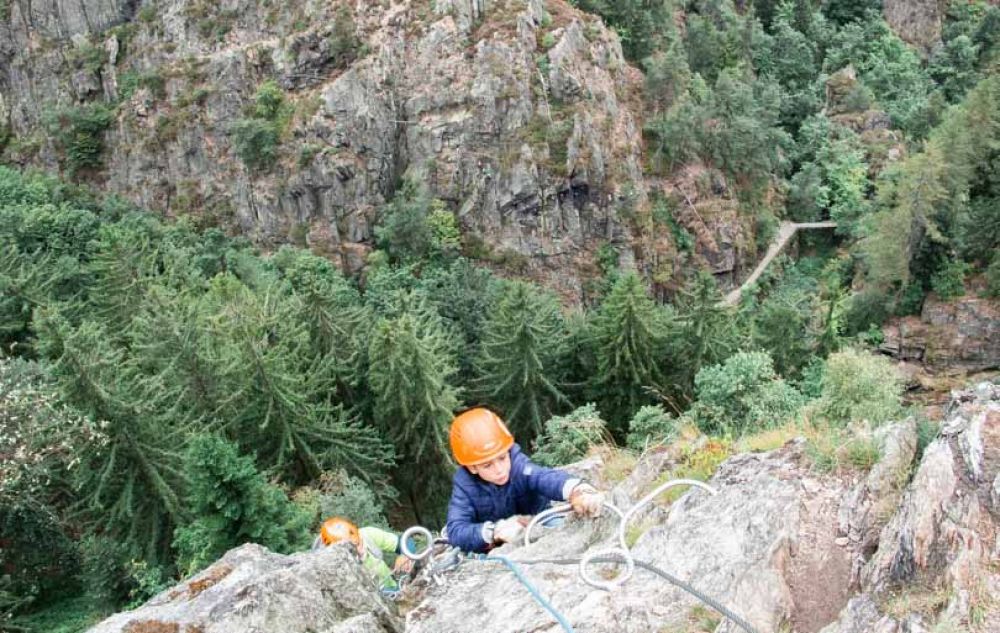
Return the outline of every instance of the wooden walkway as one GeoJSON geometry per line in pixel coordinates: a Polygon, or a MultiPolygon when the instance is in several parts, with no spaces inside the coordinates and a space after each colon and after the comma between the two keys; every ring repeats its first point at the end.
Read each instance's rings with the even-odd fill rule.
{"type": "Polygon", "coordinates": [[[725,306],[733,306],[737,305],[744,290],[756,282],[773,259],[779,255],[799,230],[822,229],[836,228],[837,223],[832,221],[820,222],[796,223],[786,221],[781,223],[779,230],[771,244],[764,258],[760,261],[751,274],[740,287],[735,289],[726,295],[721,304],[725,306]]]}

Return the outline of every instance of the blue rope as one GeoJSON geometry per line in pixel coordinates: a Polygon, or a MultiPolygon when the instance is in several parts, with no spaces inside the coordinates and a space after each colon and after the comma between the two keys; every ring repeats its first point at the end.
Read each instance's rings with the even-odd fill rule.
{"type": "Polygon", "coordinates": [[[537,589],[527,578],[516,564],[505,556],[488,556],[481,554],[477,554],[473,557],[479,560],[501,562],[507,566],[515,575],[520,582],[526,587],[535,600],[555,617],[566,633],[575,633],[574,629],[561,613],[554,608],[540,593],[537,589]]]}

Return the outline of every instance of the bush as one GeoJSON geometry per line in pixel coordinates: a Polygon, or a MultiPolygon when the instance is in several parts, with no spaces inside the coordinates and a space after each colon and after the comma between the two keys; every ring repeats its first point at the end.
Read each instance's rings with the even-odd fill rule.
{"type": "Polygon", "coordinates": [[[382,502],[372,489],[362,481],[341,470],[325,473],[321,476],[317,493],[317,508],[320,520],[333,516],[342,516],[348,518],[358,526],[375,526],[385,528],[389,527],[383,508],[382,502]]]}
{"type": "Polygon", "coordinates": [[[553,417],[545,423],[543,433],[535,443],[534,460],[543,465],[552,466],[564,465],[582,459],[591,447],[603,441],[607,433],[605,421],[601,417],[593,403],[581,407],[566,415],[553,417]]]}
{"type": "Polygon", "coordinates": [[[277,156],[277,150],[280,134],[276,126],[270,121],[254,118],[239,119],[233,126],[232,133],[236,150],[243,162],[252,170],[265,170],[272,166],[277,156]]]}
{"type": "Polygon", "coordinates": [[[47,121],[49,130],[53,135],[57,143],[63,151],[65,167],[72,175],[84,168],[96,168],[101,165],[104,146],[104,134],[114,119],[114,111],[99,102],[78,107],[60,110],[49,116],[47,121]]]}
{"type": "Polygon", "coordinates": [[[832,423],[845,426],[848,422],[865,420],[876,425],[892,420],[901,413],[901,399],[904,386],[903,381],[888,359],[852,349],[848,349],[830,356],[827,361],[823,381],[822,393],[818,406],[818,413],[832,423]]]}
{"type": "Polygon", "coordinates": [[[704,433],[730,433],[741,434],[775,426],[796,411],[804,403],[804,399],[798,391],[776,375],[770,355],[765,352],[741,352],[732,356],[722,364],[706,367],[699,371],[695,378],[695,386],[698,400],[692,410],[692,418],[704,433]]]}
{"type": "Polygon", "coordinates": [[[943,265],[931,278],[931,286],[940,299],[945,300],[953,299],[961,296],[965,294],[964,283],[964,279],[969,270],[969,265],[963,261],[957,260],[952,260],[943,265]]]}
{"type": "Polygon", "coordinates": [[[277,157],[277,149],[282,133],[289,122],[294,111],[286,102],[284,94],[279,86],[273,80],[262,83],[255,95],[253,104],[249,109],[249,117],[238,120],[232,127],[232,133],[237,152],[248,167],[254,170],[266,171],[272,167],[277,157]]]}
{"type": "Polygon", "coordinates": [[[986,294],[990,297],[1000,297],[1000,255],[994,257],[993,261],[987,269],[986,274],[986,294]]]}
{"type": "Polygon", "coordinates": [[[627,437],[627,447],[633,450],[641,451],[652,445],[663,444],[672,440],[677,435],[677,422],[673,415],[664,410],[661,406],[655,405],[641,407],[629,423],[629,429],[627,437]]]}
{"type": "Polygon", "coordinates": [[[312,519],[306,512],[292,504],[281,489],[267,482],[257,470],[252,459],[238,454],[236,446],[220,438],[212,436],[200,436],[192,440],[185,461],[185,470],[192,480],[185,501],[194,521],[175,530],[174,545],[178,552],[177,563],[182,573],[191,574],[212,563],[229,549],[245,542],[258,543],[278,552],[288,552],[309,544],[308,528],[312,519]]]}

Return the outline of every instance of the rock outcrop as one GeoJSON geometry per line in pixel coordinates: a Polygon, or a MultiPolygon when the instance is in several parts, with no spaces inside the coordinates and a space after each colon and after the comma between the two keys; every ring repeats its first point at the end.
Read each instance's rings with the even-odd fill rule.
{"type": "MultiPolygon", "coordinates": [[[[912,633],[932,630],[1000,631],[1000,416],[1000,386],[985,383],[970,391],[956,392],[938,437],[928,445],[917,463],[917,426],[912,419],[883,427],[877,435],[882,457],[869,472],[817,473],[801,438],[771,452],[736,455],[722,464],[711,480],[715,496],[695,488],[668,506],[657,501],[641,510],[627,529],[634,559],[655,565],[722,603],[762,633],[783,630],[799,633],[912,633]]],[[[136,611],[119,614],[92,629],[90,633],[266,631],[270,633],[381,633],[557,631],[559,626],[499,560],[467,560],[432,577],[419,576],[402,604],[384,604],[347,549],[279,556],[249,544],[235,550],[201,574],[160,595],[136,611]]],[[[569,520],[560,527],[541,529],[531,546],[508,545],[495,551],[512,559],[579,633],[685,630],[694,622],[720,633],[739,631],[735,623],[716,617],[688,593],[641,568],[622,586],[607,592],[580,582],[575,564],[557,564],[616,544],[617,519],[608,516],[596,521],[569,520]]],[[[612,488],[610,498],[625,510],[660,483],[672,464],[669,451],[654,451],[644,456],[626,479],[612,488]]],[[[603,460],[598,454],[573,469],[602,482],[603,460]]],[[[590,571],[598,577],[615,572],[598,565],[590,571]]]]}
{"type": "Polygon", "coordinates": [[[401,622],[382,599],[348,549],[336,548],[287,556],[272,553],[259,545],[248,544],[230,551],[215,564],[183,583],[155,597],[139,609],[118,614],[90,629],[88,633],[279,633],[283,632],[366,633],[395,633],[402,630],[401,622]]]}
{"type": "Polygon", "coordinates": [[[920,362],[933,369],[945,368],[969,371],[980,371],[1000,367],[1000,301],[970,295],[945,302],[932,295],[925,302],[920,317],[907,317],[891,320],[883,327],[884,341],[879,349],[900,360],[920,362]]]}

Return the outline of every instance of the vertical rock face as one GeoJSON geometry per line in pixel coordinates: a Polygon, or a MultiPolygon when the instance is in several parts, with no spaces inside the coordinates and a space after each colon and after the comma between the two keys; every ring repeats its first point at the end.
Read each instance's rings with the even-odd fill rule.
{"type": "Polygon", "coordinates": [[[973,371],[997,368],[1000,364],[1000,303],[993,299],[980,298],[969,293],[966,297],[943,302],[932,295],[926,300],[920,317],[906,317],[892,320],[883,327],[884,339],[881,349],[901,360],[918,360],[931,367],[958,368],[973,371]]]}
{"type": "Polygon", "coordinates": [[[61,150],[42,129],[49,112],[100,102],[116,106],[114,121],[106,134],[102,168],[86,175],[100,184],[147,207],[175,215],[189,214],[233,224],[262,243],[301,240],[351,269],[361,266],[377,213],[405,176],[422,183],[456,213],[464,229],[480,238],[484,258],[522,257],[531,271],[571,297],[579,294],[579,279],[556,271],[581,267],[600,242],[627,243],[631,233],[615,211],[628,194],[630,204],[644,204],[639,125],[622,96],[637,91],[641,78],[625,64],[618,38],[598,21],[557,0],[463,0],[356,2],[342,0],[263,4],[249,1],[166,0],[155,4],[124,0],[14,1],[10,19],[0,25],[11,43],[0,50],[0,91],[17,143],[11,159],[58,168],[61,150]],[[246,117],[259,84],[276,79],[293,111],[274,160],[261,169],[249,169],[235,150],[235,124],[246,117]]]}
{"type": "Polygon", "coordinates": [[[901,39],[927,52],[940,40],[942,24],[947,8],[948,2],[944,0],[884,0],[883,5],[883,14],[885,19],[901,39]]]}

